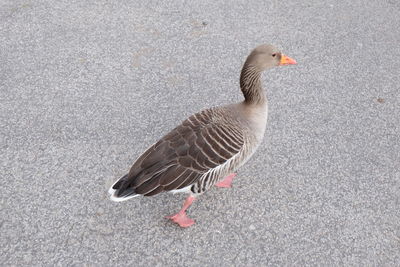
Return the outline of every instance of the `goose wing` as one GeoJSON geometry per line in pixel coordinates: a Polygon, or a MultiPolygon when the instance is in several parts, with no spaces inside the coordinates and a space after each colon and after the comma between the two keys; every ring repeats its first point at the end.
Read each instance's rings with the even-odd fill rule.
{"type": "Polygon", "coordinates": [[[194,114],[148,149],[139,157],[130,170],[131,171],[112,187],[117,190],[116,195],[118,197],[133,193],[148,196],[154,195],[163,191],[169,191],[183,188],[193,184],[205,173],[223,164],[236,155],[243,147],[244,141],[242,132],[231,124],[214,119],[213,114],[209,109],[200,113],[194,114]]]}

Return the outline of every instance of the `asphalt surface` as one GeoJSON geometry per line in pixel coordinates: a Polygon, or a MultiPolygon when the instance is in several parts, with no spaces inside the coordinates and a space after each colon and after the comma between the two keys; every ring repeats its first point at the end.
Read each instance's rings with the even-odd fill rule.
{"type": "Polygon", "coordinates": [[[400,266],[400,3],[394,0],[348,1],[321,0],[303,1],[173,1],[59,1],[0,0],[0,68],[1,228],[0,265],[19,265],[164,266],[302,266],[306,265],[383,266],[400,266]],[[205,108],[241,100],[238,82],[241,65],[250,50],[261,43],[272,43],[281,48],[284,53],[298,61],[298,65],[273,69],[262,77],[269,99],[269,121],[264,142],[252,159],[240,171],[232,189],[213,189],[197,200],[188,212],[197,223],[189,229],[181,229],[164,218],[180,209],[184,196],[166,194],[119,203],[109,201],[106,191],[114,180],[125,174],[142,151],[190,114],[205,108]]]}

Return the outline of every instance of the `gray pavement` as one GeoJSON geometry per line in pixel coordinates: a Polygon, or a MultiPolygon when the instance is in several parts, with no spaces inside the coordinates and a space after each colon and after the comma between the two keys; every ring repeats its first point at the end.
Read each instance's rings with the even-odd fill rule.
{"type": "Polygon", "coordinates": [[[19,265],[164,266],[301,266],[308,265],[331,266],[400,266],[400,3],[394,0],[348,1],[321,0],[303,1],[110,1],[0,0],[0,169],[2,184],[0,188],[1,218],[0,265],[19,265]],[[166,194],[119,203],[109,201],[106,192],[112,181],[123,175],[141,152],[187,116],[204,108],[241,100],[238,83],[241,65],[251,49],[260,43],[273,43],[299,62],[297,66],[277,68],[263,75],[270,103],[269,121],[264,142],[251,161],[241,169],[232,189],[213,189],[201,197],[188,212],[197,223],[189,229],[181,229],[163,218],[180,209],[184,196],[166,194]]]}

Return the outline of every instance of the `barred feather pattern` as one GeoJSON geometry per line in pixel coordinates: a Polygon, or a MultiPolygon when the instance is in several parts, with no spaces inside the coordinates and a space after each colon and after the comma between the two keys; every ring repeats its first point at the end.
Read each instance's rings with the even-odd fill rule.
{"type": "Polygon", "coordinates": [[[255,149],[248,145],[244,144],[241,150],[234,156],[225,163],[210,170],[201,176],[198,182],[194,184],[191,188],[192,193],[196,194],[200,194],[206,191],[211,187],[217,183],[222,179],[228,175],[234,172],[244,164],[251,156],[254,153],[255,149]]]}
{"type": "Polygon", "coordinates": [[[261,71],[257,67],[246,62],[242,70],[240,78],[240,86],[243,94],[245,98],[245,102],[248,103],[257,104],[264,100],[265,98],[264,90],[262,88],[261,81],[260,76],[261,78],[261,71]]]}

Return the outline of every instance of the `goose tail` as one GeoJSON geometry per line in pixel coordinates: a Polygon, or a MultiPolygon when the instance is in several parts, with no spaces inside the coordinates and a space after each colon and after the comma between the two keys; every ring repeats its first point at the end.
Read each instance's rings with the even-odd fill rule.
{"type": "Polygon", "coordinates": [[[125,201],[138,196],[140,195],[135,193],[133,188],[129,186],[129,183],[127,182],[128,174],[126,174],[126,175],[122,177],[113,184],[108,191],[111,200],[117,202],[125,201]]]}

